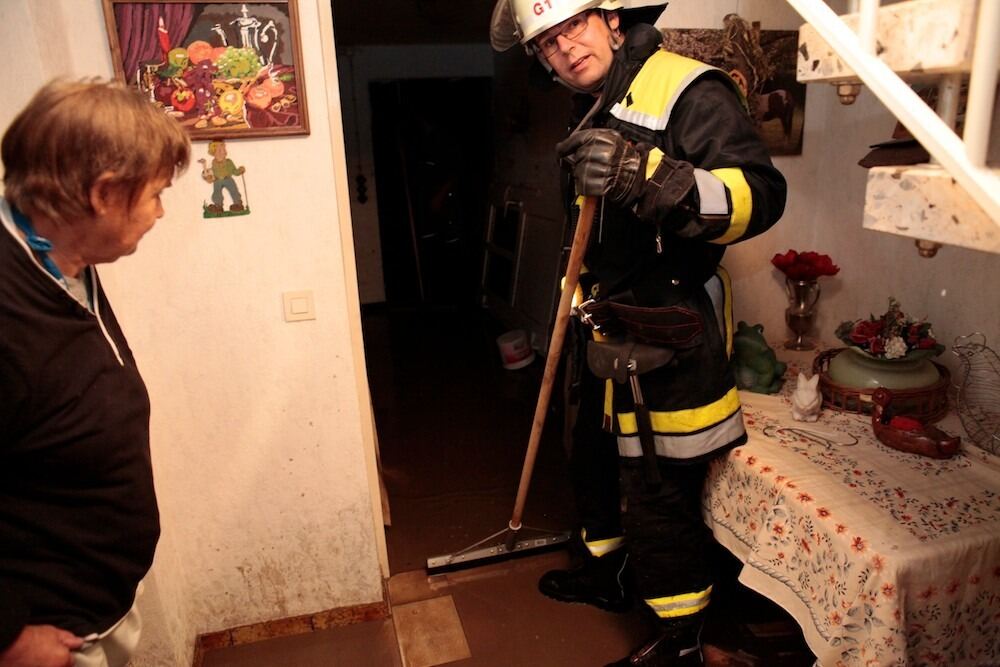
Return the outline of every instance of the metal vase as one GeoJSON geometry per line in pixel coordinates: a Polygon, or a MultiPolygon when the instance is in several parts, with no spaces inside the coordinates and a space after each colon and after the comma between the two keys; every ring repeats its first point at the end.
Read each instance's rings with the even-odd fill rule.
{"type": "Polygon", "coordinates": [[[815,343],[805,337],[811,331],[815,316],[815,309],[820,293],[820,288],[817,280],[794,280],[786,278],[785,285],[789,300],[789,304],[785,312],[786,325],[792,330],[795,337],[785,342],[784,348],[794,350],[811,350],[817,347],[815,343]]]}

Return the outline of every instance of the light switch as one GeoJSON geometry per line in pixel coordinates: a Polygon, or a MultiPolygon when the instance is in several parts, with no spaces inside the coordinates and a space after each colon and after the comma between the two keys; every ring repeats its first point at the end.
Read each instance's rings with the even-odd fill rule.
{"type": "Polygon", "coordinates": [[[315,314],[313,296],[312,291],[305,291],[287,292],[283,293],[284,317],[286,322],[309,320],[315,320],[315,314]]]}

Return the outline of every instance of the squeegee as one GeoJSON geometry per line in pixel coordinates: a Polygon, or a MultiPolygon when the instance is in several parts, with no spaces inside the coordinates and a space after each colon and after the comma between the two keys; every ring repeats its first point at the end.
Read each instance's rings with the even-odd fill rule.
{"type": "Polygon", "coordinates": [[[583,259],[588,243],[596,206],[596,198],[588,196],[583,199],[566,269],[564,282],[549,344],[546,362],[511,519],[506,527],[455,553],[431,557],[427,561],[427,570],[429,574],[479,565],[506,558],[555,547],[568,541],[571,535],[570,531],[552,532],[523,526],[521,521],[564,342],[583,259]],[[521,534],[522,528],[537,534],[533,538],[521,534]]]}

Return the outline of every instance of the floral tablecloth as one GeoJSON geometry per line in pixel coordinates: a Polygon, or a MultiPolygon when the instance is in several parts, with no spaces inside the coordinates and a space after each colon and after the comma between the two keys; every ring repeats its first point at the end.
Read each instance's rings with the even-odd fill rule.
{"type": "Polygon", "coordinates": [[[772,396],[741,392],[750,441],[713,463],[704,497],[705,516],[717,539],[744,562],[739,581],[783,606],[801,625],[806,640],[822,667],[938,665],[951,667],[1000,665],[1000,459],[965,443],[961,454],[943,462],[905,453],[884,446],[872,435],[869,418],[824,409],[819,422],[805,423],[793,421],[787,392],[772,396]]]}

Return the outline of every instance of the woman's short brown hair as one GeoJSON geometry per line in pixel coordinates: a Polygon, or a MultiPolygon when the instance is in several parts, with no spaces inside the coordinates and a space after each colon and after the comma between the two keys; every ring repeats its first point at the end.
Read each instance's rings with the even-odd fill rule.
{"type": "Polygon", "coordinates": [[[123,188],[132,202],[146,183],[157,178],[172,178],[187,167],[190,157],[190,143],[182,127],[134,90],[117,83],[97,81],[70,82],[55,80],[42,87],[9,126],[0,146],[4,168],[4,196],[12,204],[29,215],[41,215],[54,223],[70,225],[95,216],[90,201],[91,190],[100,175],[111,173],[111,185],[123,188]]]}

